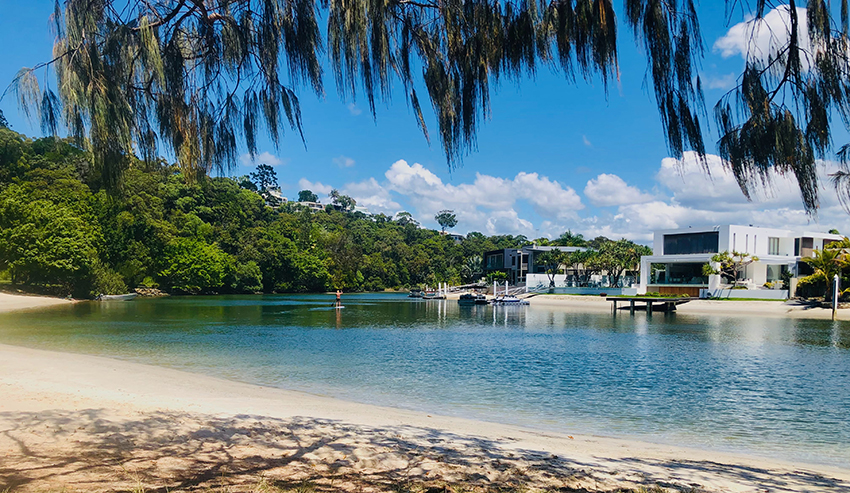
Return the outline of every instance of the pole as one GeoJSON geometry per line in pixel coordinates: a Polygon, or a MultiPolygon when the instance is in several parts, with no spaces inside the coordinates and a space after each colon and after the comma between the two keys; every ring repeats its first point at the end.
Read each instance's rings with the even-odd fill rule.
{"type": "Polygon", "coordinates": [[[836,318],[836,314],[838,306],[839,288],[840,280],[838,274],[834,275],[832,309],[832,320],[834,321],[836,318]]]}

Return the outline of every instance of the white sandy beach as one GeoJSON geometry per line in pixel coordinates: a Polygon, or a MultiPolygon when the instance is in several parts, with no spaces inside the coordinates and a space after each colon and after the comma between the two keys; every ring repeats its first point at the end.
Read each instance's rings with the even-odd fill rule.
{"type": "Polygon", "coordinates": [[[545,433],[515,427],[341,401],[337,399],[234,382],[162,368],[92,356],[60,353],[0,345],[0,490],[25,491],[105,491],[143,488],[173,491],[227,485],[233,491],[243,490],[263,477],[285,486],[307,482],[319,490],[395,491],[405,484],[441,485],[462,483],[479,487],[584,488],[593,491],[658,485],[679,489],[701,488],[708,491],[762,492],[767,491],[850,491],[850,469],[787,463],[773,460],[592,436],[545,433]]]}
{"type": "Polygon", "coordinates": [[[25,295],[15,295],[4,293],[0,293],[0,312],[5,312],[17,310],[41,308],[51,306],[67,304],[74,302],[68,300],[50,297],[25,295]]]}

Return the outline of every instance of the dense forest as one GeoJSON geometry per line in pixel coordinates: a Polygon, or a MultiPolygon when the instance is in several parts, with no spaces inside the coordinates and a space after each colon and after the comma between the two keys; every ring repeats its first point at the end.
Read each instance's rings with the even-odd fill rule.
{"type": "MultiPolygon", "coordinates": [[[[473,231],[459,241],[438,231],[422,228],[410,213],[368,215],[347,210],[349,197],[337,197],[346,206],[316,211],[286,203],[271,208],[265,187],[277,179],[267,172],[236,178],[200,176],[188,181],[177,166],[162,160],[153,163],[133,160],[121,176],[120,185],[107,187],[88,154],[67,140],[52,138],[30,139],[7,128],[0,128],[0,281],[27,290],[79,297],[126,292],[135,287],[150,287],[173,293],[319,292],[334,289],[370,291],[447,283],[458,284],[477,281],[483,277],[482,253],[490,250],[520,247],[532,243],[525,236],[487,236],[473,231]]],[[[605,253],[602,244],[620,245],[603,237],[588,241],[568,231],[554,242],[537,238],[537,244],[585,245],[605,253]]],[[[314,196],[310,191],[300,191],[299,196],[314,196]]]]}
{"type": "Polygon", "coordinates": [[[188,182],[177,167],[162,160],[153,164],[135,160],[124,172],[119,186],[106,188],[89,155],[66,140],[47,138],[34,140],[0,127],[0,279],[33,290],[85,298],[100,293],[118,293],[142,285],[177,293],[312,292],[338,288],[354,291],[379,290],[445,282],[458,283],[482,276],[480,255],[487,250],[520,246],[528,242],[525,237],[469,235],[460,243],[436,231],[421,228],[409,214],[368,216],[357,212],[295,210],[293,206],[269,207],[249,179],[201,177],[188,182]]]}

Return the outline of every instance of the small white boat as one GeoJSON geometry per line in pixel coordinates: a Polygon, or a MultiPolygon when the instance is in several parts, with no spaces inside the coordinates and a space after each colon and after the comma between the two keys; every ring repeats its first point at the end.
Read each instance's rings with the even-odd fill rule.
{"type": "Polygon", "coordinates": [[[505,296],[494,299],[491,303],[495,305],[506,306],[522,306],[530,304],[528,300],[522,299],[512,296],[505,296]]]}
{"type": "Polygon", "coordinates": [[[100,301],[127,301],[135,299],[139,295],[136,293],[126,293],[128,294],[116,295],[105,295],[101,294],[96,297],[95,300],[100,301]]]}

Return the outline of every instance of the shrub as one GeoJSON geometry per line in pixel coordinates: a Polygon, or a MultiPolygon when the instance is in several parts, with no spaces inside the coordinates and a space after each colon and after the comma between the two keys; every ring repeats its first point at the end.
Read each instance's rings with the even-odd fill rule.
{"type": "Polygon", "coordinates": [[[186,238],[177,238],[166,247],[163,268],[159,274],[161,282],[168,290],[186,293],[210,293],[218,291],[223,285],[225,278],[232,267],[232,259],[215,244],[209,244],[201,240],[186,238]]]}
{"type": "Polygon", "coordinates": [[[257,263],[252,260],[244,264],[237,264],[232,272],[230,283],[231,289],[236,292],[241,293],[253,293],[262,291],[263,287],[263,278],[261,270],[257,263]]]}
{"type": "Polygon", "coordinates": [[[123,277],[118,273],[99,262],[92,267],[92,274],[90,295],[95,296],[102,294],[120,294],[127,293],[128,289],[123,277]]]}

